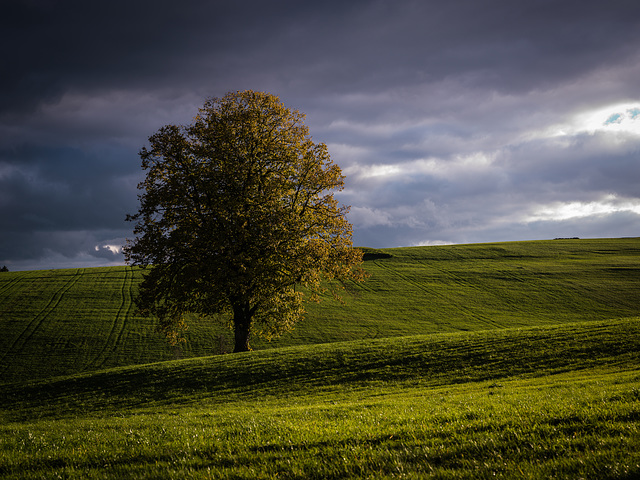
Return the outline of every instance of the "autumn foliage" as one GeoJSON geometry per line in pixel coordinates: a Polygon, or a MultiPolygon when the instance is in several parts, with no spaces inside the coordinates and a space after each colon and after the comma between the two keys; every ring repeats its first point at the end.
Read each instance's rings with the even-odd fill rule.
{"type": "Polygon", "coordinates": [[[364,274],[361,268],[362,253],[351,245],[351,226],[345,217],[348,208],[338,203],[332,193],[342,189],[344,178],[339,167],[332,162],[325,143],[313,143],[300,112],[288,109],[273,94],[245,91],[207,100],[190,126],[164,126],[149,139],[150,146],[139,152],[147,178],[138,186],[141,191],[139,212],[126,218],[135,222],[135,239],[128,242],[125,252],[129,264],[148,267],[137,301],[141,313],[158,317],[160,330],[173,342],[179,340],[187,312],[207,318],[226,313],[235,330],[235,351],[249,350],[250,335],[256,334],[271,338],[291,329],[304,313],[302,285],[310,298],[327,288],[335,291],[345,280],[361,280],[364,274]]]}

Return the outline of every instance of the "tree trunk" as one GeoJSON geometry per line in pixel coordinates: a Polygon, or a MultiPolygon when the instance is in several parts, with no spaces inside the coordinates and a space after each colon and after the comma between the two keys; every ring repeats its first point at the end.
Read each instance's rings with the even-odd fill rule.
{"type": "Polygon", "coordinates": [[[251,351],[249,343],[250,330],[252,317],[252,314],[248,304],[234,306],[234,320],[235,342],[234,353],[239,352],[251,351]]]}

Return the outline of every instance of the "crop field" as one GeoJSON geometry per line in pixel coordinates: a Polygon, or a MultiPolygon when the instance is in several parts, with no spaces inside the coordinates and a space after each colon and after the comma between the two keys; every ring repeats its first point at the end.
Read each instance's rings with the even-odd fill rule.
{"type": "Polygon", "coordinates": [[[632,479],[640,476],[640,238],[523,242],[368,250],[365,266],[371,277],[363,284],[348,284],[344,306],[330,299],[309,306],[307,318],[287,335],[269,344],[254,338],[255,352],[218,356],[229,347],[231,333],[224,325],[193,321],[181,347],[170,347],[154,330],[153,321],[137,316],[132,302],[142,272],[128,267],[0,273],[0,479],[63,478],[155,478],[286,479],[407,478],[468,479],[503,478],[632,479]]]}
{"type": "MultiPolygon", "coordinates": [[[[548,325],[640,315],[640,239],[564,240],[388,249],[366,261],[364,266],[371,276],[364,283],[348,285],[344,306],[327,297],[320,304],[308,303],[308,316],[293,331],[270,343],[256,339],[251,342],[255,349],[423,334],[548,325]]],[[[136,286],[143,278],[140,270],[126,267],[0,273],[0,382],[83,372],[103,368],[215,354],[231,350],[232,332],[221,322],[191,321],[185,342],[173,349],[154,330],[153,321],[136,315],[132,301],[136,286]]]]}

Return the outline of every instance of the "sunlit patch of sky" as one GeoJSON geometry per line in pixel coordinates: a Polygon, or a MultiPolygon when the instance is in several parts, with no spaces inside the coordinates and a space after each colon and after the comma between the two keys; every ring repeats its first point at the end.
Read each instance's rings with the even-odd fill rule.
{"type": "Polygon", "coordinates": [[[627,103],[623,104],[611,105],[604,107],[577,114],[566,123],[552,127],[556,136],[573,135],[580,133],[588,133],[592,134],[597,131],[622,132],[626,132],[640,135],[640,106],[636,103],[627,103]]]}
{"type": "Polygon", "coordinates": [[[621,123],[623,119],[623,114],[619,113],[613,113],[604,123],[605,126],[608,125],[615,123],[621,123]]]}
{"type": "Polygon", "coordinates": [[[542,206],[525,220],[532,221],[549,220],[558,221],[589,216],[609,214],[619,212],[632,212],[640,215],[640,200],[623,200],[614,195],[609,195],[599,200],[591,202],[578,202],[558,203],[542,206]]]}

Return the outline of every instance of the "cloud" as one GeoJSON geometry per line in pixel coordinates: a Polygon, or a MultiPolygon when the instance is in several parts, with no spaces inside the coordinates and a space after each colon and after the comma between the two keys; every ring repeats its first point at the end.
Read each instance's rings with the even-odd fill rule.
{"type": "Polygon", "coordinates": [[[640,74],[640,4],[623,0],[600,1],[494,0],[460,0],[455,2],[370,0],[310,2],[241,0],[224,3],[198,0],[185,4],[161,0],[150,6],[143,2],[40,1],[6,3],[0,16],[0,48],[7,67],[0,78],[0,263],[17,268],[122,262],[116,246],[132,232],[124,217],[137,210],[137,184],[143,176],[137,154],[149,136],[165,124],[189,124],[206,97],[248,88],[273,92],[288,106],[304,111],[314,141],[327,143],[332,157],[346,175],[346,188],[337,197],[350,206],[356,243],[373,247],[582,236],[627,236],[637,234],[638,179],[640,175],[640,98],[636,81],[640,74]]]}
{"type": "Polygon", "coordinates": [[[65,268],[76,268],[121,265],[125,262],[121,250],[115,247],[124,244],[124,235],[129,235],[128,231],[121,231],[122,237],[118,239],[111,239],[112,244],[102,245],[99,240],[115,232],[111,230],[34,230],[19,232],[11,231],[7,234],[0,237],[0,252],[4,253],[9,252],[10,256],[0,258],[0,262],[11,270],[23,270],[65,268]]]}
{"type": "Polygon", "coordinates": [[[559,221],[591,217],[599,217],[620,212],[640,215],[640,199],[620,199],[614,195],[607,195],[598,201],[586,202],[554,203],[542,207],[529,216],[526,220],[531,222],[552,220],[559,221]]]}
{"type": "Polygon", "coordinates": [[[389,212],[374,209],[367,207],[352,207],[348,216],[349,220],[357,225],[361,228],[368,228],[381,225],[386,226],[390,226],[393,224],[389,212]]]}
{"type": "Polygon", "coordinates": [[[98,252],[108,252],[112,255],[117,255],[121,253],[122,253],[122,249],[123,245],[121,244],[114,245],[112,244],[107,244],[105,245],[96,245],[95,247],[95,251],[98,252]]]}
{"type": "MultiPolygon", "coordinates": [[[[557,126],[529,132],[522,130],[500,146],[481,141],[477,146],[485,149],[471,154],[424,158],[387,165],[374,164],[368,171],[365,162],[349,168],[356,187],[346,191],[351,204],[376,204],[377,223],[371,213],[364,221],[357,216],[353,218],[357,233],[394,239],[395,244],[429,244],[433,239],[458,242],[475,241],[488,237],[489,232],[504,232],[504,239],[553,238],[563,222],[572,227],[567,229],[585,234],[585,228],[576,228],[575,221],[579,219],[590,225],[605,224],[604,219],[596,223],[595,218],[619,216],[626,212],[632,216],[638,213],[637,179],[640,175],[638,156],[640,149],[640,138],[633,125],[612,129],[601,120],[621,108],[618,104],[570,117],[560,135],[555,131],[557,126]],[[398,186],[398,197],[391,199],[386,192],[393,186],[398,186]],[[400,225],[414,225],[410,231],[393,232],[400,225]],[[399,204],[412,213],[399,214],[399,204]],[[429,201],[430,208],[425,208],[421,200],[429,201]],[[412,218],[413,222],[402,222],[402,218],[412,218]]],[[[589,232],[589,236],[633,236],[636,221],[608,226],[605,233],[589,232]]],[[[634,112],[634,107],[625,106],[623,110],[634,112]]]]}

